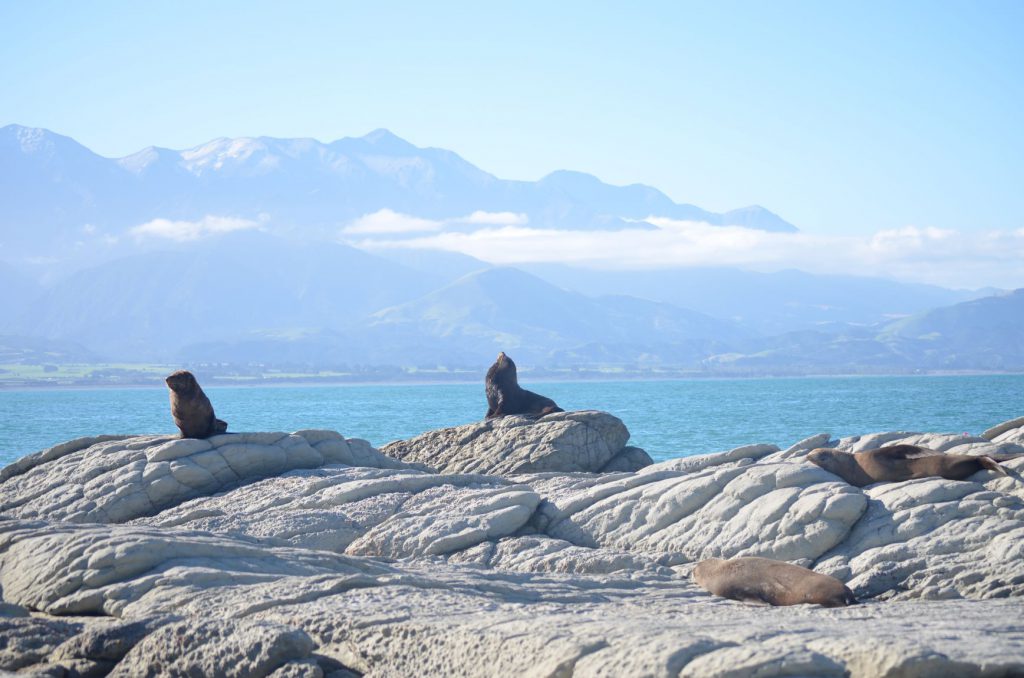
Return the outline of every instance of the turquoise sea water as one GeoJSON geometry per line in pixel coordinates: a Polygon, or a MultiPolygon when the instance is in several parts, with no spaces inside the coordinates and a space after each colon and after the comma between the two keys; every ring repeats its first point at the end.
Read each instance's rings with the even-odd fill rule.
{"type": "MultiPolygon", "coordinates": [[[[555,399],[564,409],[601,409],[621,417],[632,433],[631,444],[645,448],[656,460],[728,449],[747,443],[764,442],[785,446],[820,431],[839,436],[889,430],[964,432],[975,434],[1001,421],[1024,414],[1024,375],[989,376],[879,377],[542,383],[523,381],[524,386],[555,399]]],[[[481,420],[486,409],[482,383],[206,388],[218,415],[229,422],[230,431],[326,428],[379,445],[436,428],[481,420]]],[[[0,464],[6,464],[20,456],[77,437],[107,433],[174,433],[166,389],[126,389],[0,391],[0,464]]]]}

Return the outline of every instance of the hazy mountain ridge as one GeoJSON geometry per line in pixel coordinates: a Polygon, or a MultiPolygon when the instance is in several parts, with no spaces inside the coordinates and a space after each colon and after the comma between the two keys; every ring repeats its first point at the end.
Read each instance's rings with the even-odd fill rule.
{"type": "MultiPolygon", "coordinates": [[[[899,320],[884,320],[886,312],[903,307],[876,296],[874,323],[848,323],[842,309],[836,321],[815,325],[813,318],[802,318],[795,329],[778,333],[757,331],[748,323],[725,320],[669,303],[622,295],[584,294],[515,268],[494,268],[465,256],[421,252],[406,265],[342,245],[294,244],[268,233],[242,232],[184,244],[171,251],[138,255],[80,272],[35,296],[19,318],[0,317],[0,333],[22,337],[6,353],[39,362],[43,353],[32,347],[50,342],[76,342],[81,350],[56,351],[47,362],[67,361],[90,353],[112,361],[206,362],[330,367],[340,365],[473,368],[488,364],[498,350],[507,350],[525,365],[555,368],[679,369],[711,374],[732,374],[989,369],[1024,369],[1024,313],[1020,307],[1024,292],[950,305],[899,320]]],[[[754,304],[769,304],[753,292],[765,278],[738,276],[754,304]]],[[[925,289],[923,298],[909,293],[901,303],[924,303],[935,290],[925,289]]],[[[827,289],[829,279],[813,275],[806,282],[827,289]]],[[[788,308],[787,296],[776,297],[775,310],[788,308]]],[[[729,279],[721,270],[704,283],[729,279]]]]}
{"type": "Polygon", "coordinates": [[[182,152],[152,147],[122,159],[103,159],[69,137],[11,125],[0,131],[0,257],[0,327],[7,361],[49,362],[82,360],[256,363],[297,365],[444,366],[472,368],[489,362],[497,350],[510,350],[522,364],[556,368],[612,366],[628,370],[667,368],[726,374],[988,369],[1024,370],[1024,313],[1019,293],[970,301],[993,290],[968,291],[837,274],[816,275],[794,270],[762,273],[717,267],[608,272],[554,263],[501,268],[454,252],[399,249],[366,251],[336,242],[342,224],[382,209],[412,215],[430,229],[467,230],[511,221],[520,226],[568,229],[639,228],[648,215],[784,231],[796,229],[761,207],[716,214],[675,202],[648,185],[611,186],[580,172],[556,171],[535,182],[501,180],[444,149],[419,148],[384,130],[325,144],[312,139],[218,139],[182,152]],[[207,219],[218,214],[236,219],[206,224],[196,239],[181,231],[179,241],[125,230],[151,218],[181,230],[168,219],[207,219]],[[58,279],[44,287],[22,271],[27,255],[90,262],[84,270],[55,263],[58,279]]]}
{"type": "Polygon", "coordinates": [[[123,236],[128,228],[156,219],[198,220],[212,215],[266,221],[276,229],[315,238],[335,236],[342,226],[360,217],[385,209],[426,219],[455,220],[477,212],[524,215],[530,226],[563,229],[619,228],[650,216],[697,220],[719,225],[732,224],[773,231],[796,231],[794,227],[767,210],[754,205],[720,215],[673,201],[655,188],[639,185],[616,187],[579,172],[557,171],[535,182],[498,179],[448,150],[416,147],[385,130],[323,144],[313,139],[221,138],[182,151],[151,147],[120,159],[103,158],[72,139],[46,130],[10,125],[0,129],[0,172],[6,179],[0,187],[0,228],[4,233],[0,257],[10,260],[26,256],[70,256],[89,239],[81,237],[83,227],[112,238],[123,236]]]}

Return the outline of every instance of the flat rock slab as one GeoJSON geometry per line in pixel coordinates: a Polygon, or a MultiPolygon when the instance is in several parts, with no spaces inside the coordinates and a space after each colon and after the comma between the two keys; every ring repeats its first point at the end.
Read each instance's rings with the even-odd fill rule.
{"type": "MultiPolygon", "coordinates": [[[[647,555],[660,564],[685,566],[710,557],[760,556],[797,563],[834,576],[847,583],[860,598],[993,598],[1024,595],[1024,480],[1020,477],[1024,458],[1006,462],[1007,476],[984,470],[964,481],[931,478],[857,488],[805,460],[807,451],[828,438],[820,435],[785,450],[752,444],[723,454],[666,461],[631,474],[538,474],[513,477],[535,489],[544,499],[530,523],[538,532],[584,547],[598,547],[647,555]]],[[[876,446],[877,440],[918,441],[956,453],[990,453],[996,444],[953,436],[902,434],[876,434],[868,444],[876,446]]],[[[850,439],[844,445],[849,449],[863,441],[850,439]]]]}
{"type": "Polygon", "coordinates": [[[380,454],[363,440],[347,440],[334,431],[302,431],[295,433],[248,433],[224,434],[201,440],[164,436],[103,436],[72,441],[30,456],[5,468],[0,475],[0,514],[27,519],[44,517],[51,521],[118,523],[155,514],[195,497],[206,496],[255,480],[279,475],[294,469],[313,468],[333,463],[384,468],[410,468],[405,464],[380,454]]]}
{"type": "Polygon", "coordinates": [[[278,477],[254,482],[214,496],[194,499],[155,515],[134,522],[153,526],[196,529],[262,538],[272,542],[353,554],[394,558],[442,555],[511,535],[529,521],[541,499],[531,488],[499,478],[469,474],[438,475],[417,471],[341,466],[329,466],[315,469],[290,471],[278,477]]]}
{"type": "Polygon", "coordinates": [[[516,473],[634,471],[652,463],[650,458],[642,449],[626,446],[630,434],[622,421],[608,413],[592,411],[554,413],[538,418],[513,415],[462,426],[431,431],[411,439],[393,442],[381,448],[382,453],[403,461],[424,464],[439,473],[477,473],[493,475],[508,475],[516,473]]]}
{"type": "Polygon", "coordinates": [[[381,564],[370,560],[303,549],[271,547],[241,538],[140,526],[60,526],[8,520],[0,534],[0,577],[6,599],[52,613],[113,614],[121,618],[106,638],[131,637],[104,656],[112,642],[96,641],[95,621],[67,623],[47,618],[14,618],[0,639],[26,639],[16,664],[23,670],[70,670],[75,659],[96,662],[106,657],[113,675],[321,675],[348,670],[371,675],[717,676],[744,675],[1010,675],[1024,670],[1024,636],[1018,600],[881,602],[836,609],[807,606],[771,608],[718,599],[700,590],[686,578],[654,572],[614,575],[513,573],[436,563],[381,564]],[[76,653],[43,656],[43,647],[77,647],[76,653]]]}

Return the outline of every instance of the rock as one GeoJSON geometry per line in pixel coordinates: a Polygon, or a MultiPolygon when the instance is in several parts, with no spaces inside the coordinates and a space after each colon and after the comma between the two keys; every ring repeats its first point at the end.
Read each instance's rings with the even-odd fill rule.
{"type": "Polygon", "coordinates": [[[63,663],[78,660],[89,660],[94,662],[117,663],[140,641],[157,628],[179,618],[166,616],[130,622],[99,625],[85,628],[81,633],[70,638],[56,648],[49,657],[52,663],[63,663]]]}
{"type": "Polygon", "coordinates": [[[602,473],[621,472],[630,472],[637,471],[654,463],[653,460],[643,449],[635,447],[627,446],[620,451],[598,471],[602,473]]]}
{"type": "Polygon", "coordinates": [[[739,460],[756,460],[764,457],[779,450],[778,446],[767,444],[756,444],[738,447],[728,451],[716,453],[671,459],[652,465],[644,469],[643,473],[666,471],[693,472],[739,460]]]}
{"type": "Polygon", "coordinates": [[[494,475],[548,472],[598,472],[609,466],[609,470],[637,470],[637,465],[649,463],[649,456],[636,448],[625,448],[630,434],[620,419],[606,413],[591,411],[553,413],[537,419],[524,416],[507,416],[468,425],[431,431],[409,440],[393,442],[381,448],[381,452],[406,462],[422,463],[438,473],[480,473],[494,475]]]}
{"type": "MultiPolygon", "coordinates": [[[[241,538],[143,526],[55,525],[7,521],[0,546],[4,595],[24,602],[37,601],[52,612],[70,608],[64,601],[77,600],[76,614],[117,613],[125,624],[172,614],[184,619],[156,626],[113,666],[112,676],[157,674],[307,676],[360,673],[376,675],[741,675],[845,674],[860,675],[1012,674],[1024,670],[1024,628],[1006,622],[1019,616],[1019,600],[870,602],[849,608],[802,606],[767,608],[726,601],[701,592],[688,580],[655,568],[599,574],[545,574],[488,570],[432,560],[391,565],[304,549],[272,547],[241,538]]],[[[529,539],[504,542],[509,554],[546,547],[529,539]]],[[[81,631],[80,625],[31,619],[11,621],[61,624],[61,642],[81,631]]]]}
{"type": "Polygon", "coordinates": [[[39,517],[67,522],[122,523],[143,516],[151,516],[193,498],[211,495],[247,482],[281,474],[297,468],[312,468],[331,463],[354,464],[384,468],[409,468],[404,464],[379,453],[362,440],[348,440],[333,432],[309,431],[306,435],[278,433],[246,433],[218,435],[203,441],[166,436],[109,436],[76,440],[32,456],[8,468],[17,467],[0,485],[0,512],[10,516],[28,519],[39,517]]]}
{"type": "Polygon", "coordinates": [[[354,554],[398,558],[448,553],[512,534],[527,522],[541,499],[532,489],[497,478],[468,474],[442,476],[416,471],[329,466],[316,469],[291,471],[276,478],[255,482],[212,497],[199,498],[135,522],[162,527],[180,527],[252,536],[292,545],[354,554]]]}
{"type": "Polygon", "coordinates": [[[446,561],[450,563],[468,564],[514,572],[585,574],[598,575],[602,574],[644,572],[670,574],[670,570],[660,566],[645,555],[607,549],[594,549],[579,547],[563,540],[532,535],[506,538],[496,541],[483,542],[471,548],[454,553],[446,561]]]}
{"type": "Polygon", "coordinates": [[[843,579],[858,596],[900,599],[915,598],[988,598],[1024,595],[1024,499],[989,490],[984,483],[928,478],[902,483],[883,483],[864,489],[869,499],[867,511],[844,541],[817,562],[815,570],[843,579]]]}
{"type": "Polygon", "coordinates": [[[1001,423],[986,430],[980,434],[981,438],[991,441],[1009,431],[1024,427],[1024,415],[1001,423]]]}
{"type": "Polygon", "coordinates": [[[670,552],[680,554],[684,563],[715,557],[760,556],[808,565],[841,542],[866,509],[867,499],[859,490],[806,463],[753,463],[751,459],[779,448],[746,447],[727,453],[717,460],[709,457],[695,459],[685,471],[674,471],[669,464],[656,465],[641,472],[597,484],[560,488],[524,480],[535,487],[546,498],[532,524],[544,533],[586,547],[600,546],[655,555],[670,552]]]}
{"type": "Polygon", "coordinates": [[[419,464],[451,464],[443,476],[381,454],[365,443],[328,431],[223,435],[199,442],[149,435],[72,441],[16,465],[0,486],[0,593],[0,668],[41,675],[242,674],[294,677],[436,674],[483,675],[1013,675],[1024,671],[1024,627],[1017,623],[1024,589],[1024,458],[1006,461],[1007,476],[983,470],[963,482],[933,478],[855,488],[806,461],[807,451],[820,445],[848,449],[911,441],[959,454],[994,454],[1015,450],[1017,428],[992,438],[888,431],[833,441],[827,433],[809,437],[784,450],[765,444],[629,469],[645,462],[617,420],[601,413],[564,413],[532,421],[510,416],[475,428],[465,441],[448,430],[402,453],[419,464]],[[697,588],[688,575],[698,559],[758,555],[793,562],[842,579],[865,604],[836,610],[804,606],[766,609],[714,598],[697,588]],[[494,475],[458,471],[459,466],[488,468],[494,475]]]}
{"type": "Polygon", "coordinates": [[[13,671],[44,662],[49,656],[62,642],[78,633],[82,625],[56,620],[25,617],[8,618],[0,618],[0,670],[13,671]]]}
{"type": "Polygon", "coordinates": [[[132,436],[120,435],[100,435],[75,439],[32,454],[27,455],[0,470],[0,484],[10,478],[24,473],[44,463],[55,460],[102,442],[123,440],[132,436]]]}
{"type": "MultiPolygon", "coordinates": [[[[171,675],[192,676],[237,676],[241,678],[269,676],[292,662],[309,657],[314,647],[313,641],[303,631],[278,624],[258,621],[237,621],[226,619],[210,619],[199,621],[182,621],[168,624],[151,633],[130,651],[110,674],[112,678],[133,678],[171,675]]],[[[283,675],[301,675],[286,671],[283,675]]]]}

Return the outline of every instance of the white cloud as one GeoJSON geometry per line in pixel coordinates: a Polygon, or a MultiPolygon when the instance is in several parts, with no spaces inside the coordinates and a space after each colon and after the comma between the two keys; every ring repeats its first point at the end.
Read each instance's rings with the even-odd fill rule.
{"type": "Polygon", "coordinates": [[[260,222],[239,218],[208,215],[197,221],[177,221],[165,219],[156,219],[131,228],[128,232],[138,238],[150,237],[163,238],[178,241],[190,241],[211,235],[250,229],[259,227],[260,222]]]}
{"type": "Polygon", "coordinates": [[[366,248],[424,248],[459,252],[496,264],[555,262],[599,268],[634,269],[705,266],[728,266],[770,271],[794,268],[816,273],[875,276],[956,287],[1024,287],[1024,229],[966,233],[960,231],[913,227],[881,231],[867,235],[821,235],[806,233],[774,233],[734,226],[721,227],[699,222],[689,222],[652,217],[645,220],[659,228],[652,230],[627,228],[615,231],[569,231],[525,228],[520,226],[486,227],[470,232],[446,232],[392,241],[368,239],[352,244],[366,248]]]}
{"type": "Polygon", "coordinates": [[[373,213],[362,216],[354,221],[342,230],[342,234],[396,234],[429,232],[438,230],[443,226],[443,222],[420,218],[396,212],[385,208],[373,213]]]}
{"type": "Polygon", "coordinates": [[[529,220],[526,214],[511,212],[490,212],[478,210],[466,216],[439,220],[432,220],[401,213],[385,208],[358,218],[341,230],[342,235],[388,235],[433,232],[440,231],[448,224],[467,225],[496,226],[525,225],[529,220]]]}
{"type": "Polygon", "coordinates": [[[453,220],[459,223],[479,225],[512,226],[527,224],[529,220],[527,215],[523,213],[507,212],[489,212],[478,210],[473,212],[468,216],[453,220]]]}

